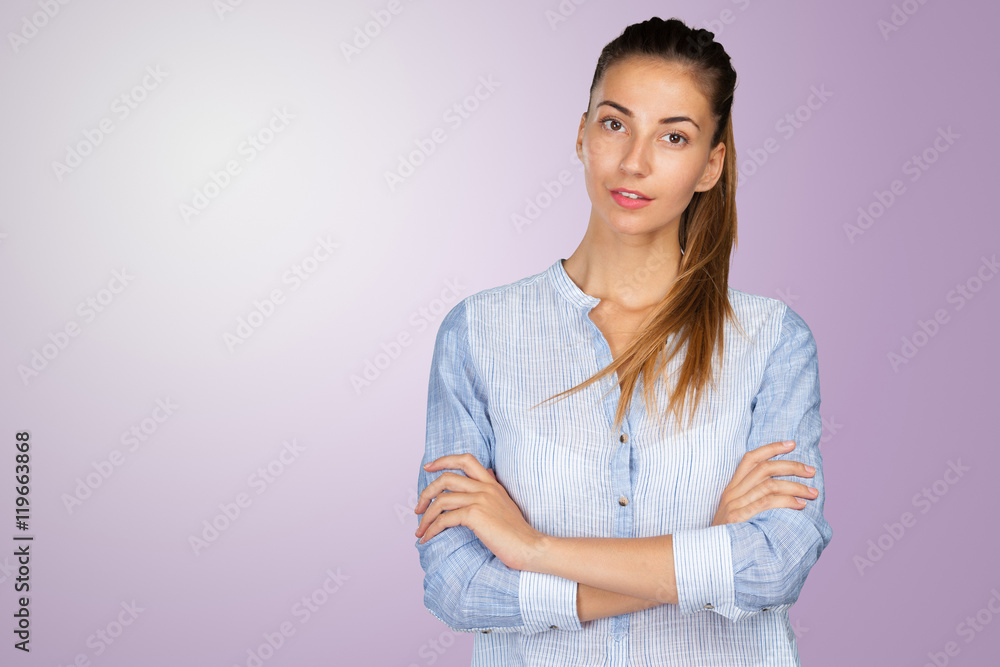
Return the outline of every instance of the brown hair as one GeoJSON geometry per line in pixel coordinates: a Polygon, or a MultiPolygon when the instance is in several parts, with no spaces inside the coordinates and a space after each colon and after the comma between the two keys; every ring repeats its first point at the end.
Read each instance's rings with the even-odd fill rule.
{"type": "Polygon", "coordinates": [[[645,404],[651,415],[658,368],[666,381],[668,364],[686,343],[679,379],[669,395],[668,413],[673,412],[680,423],[688,392],[695,392],[689,416],[692,420],[706,382],[717,389],[712,364],[714,351],[722,356],[726,316],[738,324],[728,297],[729,258],[738,241],[735,193],[737,183],[736,158],[731,115],[736,73],[724,48],[714,40],[714,33],[703,29],[692,29],[676,18],[665,21],[657,17],[626,27],[622,34],[605,46],[599,58],[590,90],[590,98],[610,65],[631,56],[655,57],[682,66],[709,102],[716,124],[711,145],[726,144],[722,173],[711,190],[695,193],[681,216],[678,233],[682,254],[678,278],[618,358],[585,382],[545,400],[564,397],[618,371],[622,391],[613,425],[616,430],[626,415],[633,392],[641,374],[645,404]],[[667,352],[666,341],[676,333],[673,347],[667,352]],[[660,350],[667,354],[660,367],[660,350]]]}

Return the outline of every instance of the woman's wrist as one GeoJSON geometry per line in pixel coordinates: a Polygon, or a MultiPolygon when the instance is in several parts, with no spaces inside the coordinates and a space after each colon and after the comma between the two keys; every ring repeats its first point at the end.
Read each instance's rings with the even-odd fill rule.
{"type": "Polygon", "coordinates": [[[577,613],[581,623],[591,620],[644,610],[663,604],[655,600],[635,597],[590,586],[578,582],[577,593],[577,613]]]}

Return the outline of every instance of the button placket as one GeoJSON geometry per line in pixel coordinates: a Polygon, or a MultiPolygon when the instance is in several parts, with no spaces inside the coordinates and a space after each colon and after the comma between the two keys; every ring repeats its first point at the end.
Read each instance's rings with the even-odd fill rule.
{"type": "MultiPolygon", "coordinates": [[[[621,446],[615,446],[612,458],[612,476],[613,490],[618,490],[620,494],[617,499],[620,509],[615,515],[614,528],[614,536],[623,538],[632,537],[634,526],[634,519],[629,499],[632,490],[630,472],[631,451],[629,431],[629,418],[627,415],[622,422],[618,439],[621,446]]],[[[630,615],[622,614],[615,617],[612,633],[617,643],[627,637],[630,625],[630,615]]]]}
{"type": "MultiPolygon", "coordinates": [[[[628,420],[627,417],[623,424],[623,429],[619,436],[619,442],[626,445],[629,443],[630,437],[626,429],[628,428],[628,420]]],[[[625,494],[621,494],[618,499],[618,504],[622,507],[627,507],[629,503],[629,497],[625,494]]],[[[621,452],[617,452],[617,457],[623,458],[627,461],[631,459],[631,454],[626,447],[621,452]]],[[[624,486],[631,490],[631,479],[627,477],[627,472],[624,486]]],[[[624,468],[628,470],[628,464],[624,468]]]]}

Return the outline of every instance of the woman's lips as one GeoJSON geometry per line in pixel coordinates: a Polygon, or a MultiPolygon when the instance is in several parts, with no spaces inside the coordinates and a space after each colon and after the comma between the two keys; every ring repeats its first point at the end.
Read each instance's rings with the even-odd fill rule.
{"type": "Polygon", "coordinates": [[[623,189],[611,191],[611,195],[615,202],[625,208],[632,209],[636,209],[644,207],[650,204],[652,199],[645,197],[634,191],[623,189]],[[631,193],[640,197],[636,198],[627,196],[622,192],[631,193]]]}

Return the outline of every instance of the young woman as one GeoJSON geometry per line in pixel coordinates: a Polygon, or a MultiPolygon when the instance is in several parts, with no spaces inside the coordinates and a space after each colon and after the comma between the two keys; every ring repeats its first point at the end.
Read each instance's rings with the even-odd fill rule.
{"type": "Polygon", "coordinates": [[[430,375],[424,467],[419,474],[417,545],[424,572],[425,606],[452,629],[475,632],[473,665],[769,665],[799,665],[796,642],[787,613],[833,533],[823,514],[824,490],[819,443],[822,431],[816,343],[803,319],[781,301],[728,287],[730,253],[736,242],[736,164],[731,115],[736,73],[711,32],[656,18],[629,27],[602,50],[576,142],[593,208],[584,238],[574,253],[535,275],[467,297],[446,314],[437,336],[430,375]]]}

